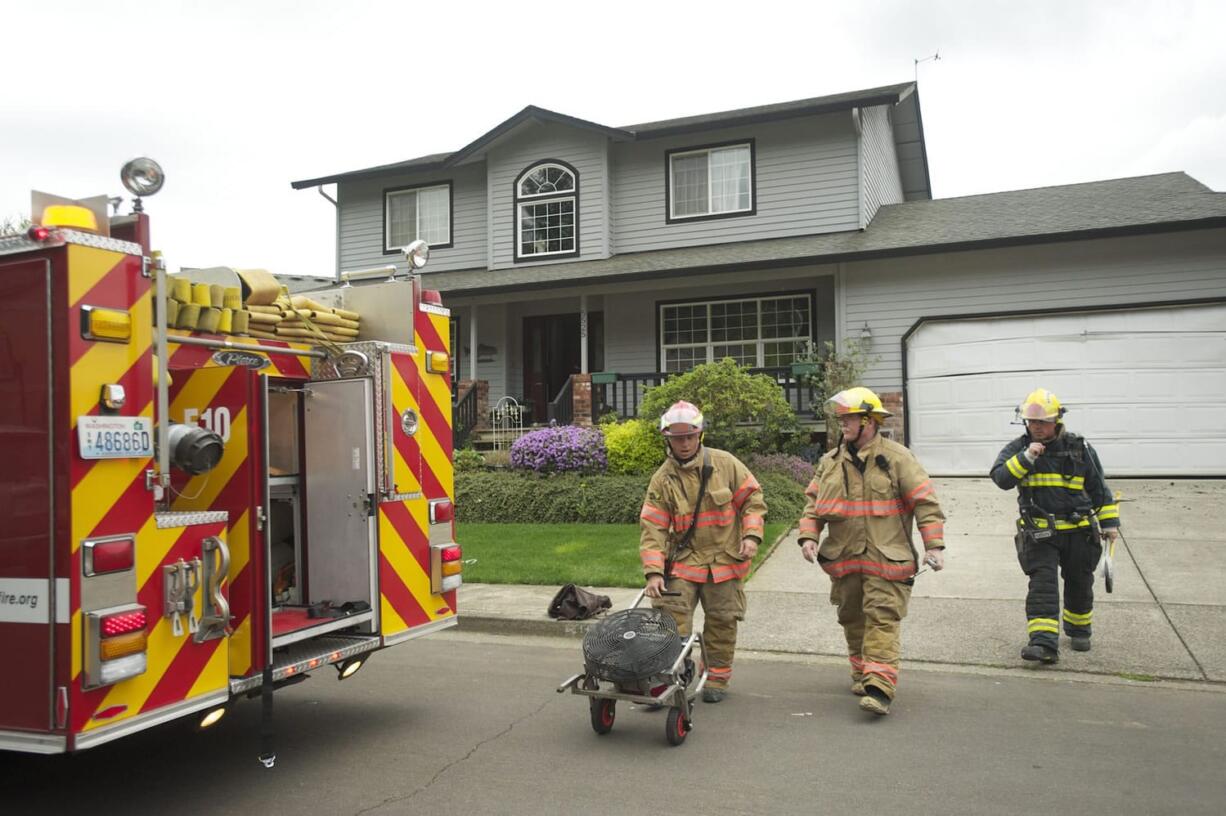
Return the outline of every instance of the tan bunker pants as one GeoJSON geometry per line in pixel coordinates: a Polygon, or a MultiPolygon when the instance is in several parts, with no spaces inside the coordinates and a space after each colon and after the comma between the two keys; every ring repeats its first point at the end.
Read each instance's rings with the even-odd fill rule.
{"type": "Polygon", "coordinates": [[[909,584],[860,573],[852,573],[840,578],[832,578],[831,602],[837,607],[837,619],[843,628],[847,642],[852,679],[879,688],[890,699],[894,698],[900,663],[900,639],[901,621],[906,615],[911,588],[909,584]]]}
{"type": "Polygon", "coordinates": [[[698,603],[702,603],[704,614],[703,642],[706,665],[709,674],[707,686],[719,689],[726,688],[730,681],[736,642],[738,621],[744,619],[746,604],[742,581],[734,579],[718,583],[710,582],[698,583],[676,578],[668,581],[668,589],[680,592],[681,596],[667,596],[653,600],[653,606],[668,611],[673,617],[682,636],[688,637],[691,632],[693,612],[698,603]]]}

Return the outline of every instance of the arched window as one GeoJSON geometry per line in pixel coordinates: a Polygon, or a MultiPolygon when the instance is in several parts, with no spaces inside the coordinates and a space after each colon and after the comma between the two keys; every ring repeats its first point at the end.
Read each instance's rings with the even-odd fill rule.
{"type": "Polygon", "coordinates": [[[562,161],[548,160],[529,167],[517,179],[515,189],[516,215],[516,235],[515,256],[517,260],[570,255],[577,255],[579,249],[577,228],[578,212],[578,174],[574,168],[562,161]]]}

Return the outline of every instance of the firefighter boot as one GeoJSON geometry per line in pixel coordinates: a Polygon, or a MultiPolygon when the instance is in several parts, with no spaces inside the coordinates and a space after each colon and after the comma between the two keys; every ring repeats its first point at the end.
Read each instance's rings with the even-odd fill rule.
{"type": "Polygon", "coordinates": [[[721,688],[716,688],[708,687],[703,689],[702,694],[703,703],[717,703],[723,700],[726,694],[726,690],[721,688]]]}
{"type": "Polygon", "coordinates": [[[853,695],[861,697],[865,696],[866,692],[864,684],[861,680],[856,680],[851,683],[850,689],[853,695]]]}
{"type": "Polygon", "coordinates": [[[1058,662],[1058,654],[1057,650],[1040,643],[1030,643],[1020,651],[1022,659],[1029,661],[1038,661],[1044,664],[1052,664],[1058,662]]]}
{"type": "Polygon", "coordinates": [[[860,699],[859,704],[861,710],[881,716],[888,715],[890,706],[890,699],[884,692],[872,685],[864,686],[865,695],[860,699]]]}
{"type": "Polygon", "coordinates": [[[1071,646],[1072,650],[1080,652],[1087,652],[1091,650],[1091,642],[1090,637],[1086,636],[1082,637],[1071,637],[1071,646]]]}

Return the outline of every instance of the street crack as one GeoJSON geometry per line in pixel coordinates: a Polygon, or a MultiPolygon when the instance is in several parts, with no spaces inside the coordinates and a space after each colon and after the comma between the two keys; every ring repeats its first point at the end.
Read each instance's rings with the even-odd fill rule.
{"type": "Polygon", "coordinates": [[[516,726],[536,716],[552,703],[553,699],[546,699],[540,706],[511,722],[507,727],[474,745],[466,754],[451,761],[435,772],[428,782],[405,795],[390,797],[376,804],[356,812],[354,816],[361,816],[394,803],[407,802],[429,789],[448,771],[454,767],[468,760],[483,747],[499,740],[513,731],[516,726]]]}

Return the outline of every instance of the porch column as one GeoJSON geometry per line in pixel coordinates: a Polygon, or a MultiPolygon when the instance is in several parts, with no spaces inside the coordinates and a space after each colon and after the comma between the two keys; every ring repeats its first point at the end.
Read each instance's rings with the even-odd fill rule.
{"type": "Polygon", "coordinates": [[[470,375],[470,380],[477,381],[478,335],[477,326],[478,308],[475,302],[470,308],[470,334],[469,343],[470,353],[469,357],[470,375]]]}
{"type": "Polygon", "coordinates": [[[580,373],[588,375],[588,321],[587,297],[584,293],[579,296],[580,312],[580,334],[581,346],[580,350],[581,358],[581,364],[580,373]]]}

